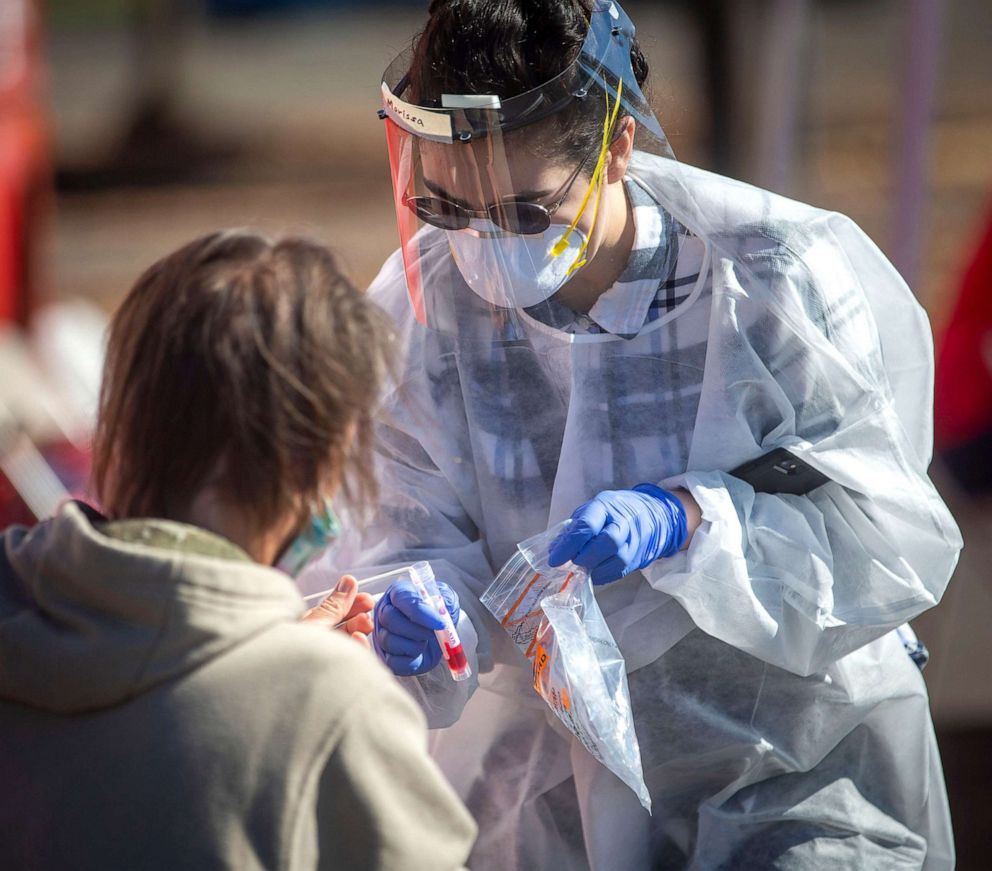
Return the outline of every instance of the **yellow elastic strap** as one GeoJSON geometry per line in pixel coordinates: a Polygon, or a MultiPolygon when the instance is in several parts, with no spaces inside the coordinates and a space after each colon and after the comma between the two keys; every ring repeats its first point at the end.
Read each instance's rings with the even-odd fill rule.
{"type": "MultiPolygon", "coordinates": [[[[597,219],[607,154],[610,146],[609,135],[617,120],[621,103],[622,81],[618,83],[617,99],[611,111],[608,92],[604,91],[606,106],[601,150],[588,187],[576,216],[559,239],[551,249],[552,256],[559,257],[568,247],[568,238],[575,229],[586,209],[595,188],[596,192],[593,216],[593,228],[597,219]]],[[[569,275],[586,263],[583,257],[589,241],[588,236],[583,243],[574,262],[570,267],[567,274],[569,275]]]]}
{"type": "MultiPolygon", "coordinates": [[[[566,278],[570,277],[577,270],[586,264],[585,253],[589,243],[589,236],[587,236],[580,247],[575,259],[566,272],[566,278]]],[[[601,174],[596,190],[596,196],[594,204],[592,227],[594,227],[598,216],[598,211],[603,183],[603,175],[601,174]]]]}

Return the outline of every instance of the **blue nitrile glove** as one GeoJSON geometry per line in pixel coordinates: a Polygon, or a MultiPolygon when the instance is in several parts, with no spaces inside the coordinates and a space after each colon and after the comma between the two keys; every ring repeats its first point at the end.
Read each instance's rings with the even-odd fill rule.
{"type": "Polygon", "coordinates": [[[559,566],[570,560],[589,571],[593,584],[605,584],[619,579],[634,571],[648,566],[658,558],[672,556],[680,550],[687,537],[687,519],[683,505],[676,496],[653,484],[639,484],[631,490],[603,491],[572,513],[573,524],[552,543],[549,552],[549,561],[552,566],[559,566]]]}
{"type": "MultiPolygon", "coordinates": [[[[434,606],[420,596],[412,582],[404,580],[393,583],[378,601],[374,610],[373,646],[380,658],[397,676],[410,676],[424,673],[433,669],[442,660],[442,651],[434,633],[436,629],[443,629],[443,623],[434,606]]],[[[457,594],[447,585],[438,580],[437,585],[453,622],[457,625],[460,609],[457,594]]]]}

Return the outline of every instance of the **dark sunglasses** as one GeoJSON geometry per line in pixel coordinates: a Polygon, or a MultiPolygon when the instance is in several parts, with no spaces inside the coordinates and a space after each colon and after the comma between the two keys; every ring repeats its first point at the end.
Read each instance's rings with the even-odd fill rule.
{"type": "Polygon", "coordinates": [[[548,205],[516,199],[507,199],[488,205],[481,211],[473,210],[439,196],[407,196],[403,201],[421,220],[440,229],[452,231],[467,229],[474,218],[488,219],[503,230],[520,235],[536,235],[544,232],[551,224],[551,218],[560,207],[589,159],[587,155],[560,189],[551,195],[554,199],[548,205]]]}

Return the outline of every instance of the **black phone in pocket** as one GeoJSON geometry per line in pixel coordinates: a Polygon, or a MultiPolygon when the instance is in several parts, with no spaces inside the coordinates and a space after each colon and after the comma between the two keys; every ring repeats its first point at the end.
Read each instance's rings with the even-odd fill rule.
{"type": "Polygon", "coordinates": [[[746,482],[757,492],[772,494],[781,494],[804,495],[828,482],[829,478],[784,448],[780,447],[745,463],[732,470],[729,474],[746,482]]]}

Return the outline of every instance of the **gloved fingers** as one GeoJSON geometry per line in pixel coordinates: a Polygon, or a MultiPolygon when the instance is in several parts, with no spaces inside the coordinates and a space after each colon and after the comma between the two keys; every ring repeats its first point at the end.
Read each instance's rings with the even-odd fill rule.
{"type": "Polygon", "coordinates": [[[391,586],[386,594],[393,606],[413,623],[430,630],[442,629],[444,625],[434,604],[422,598],[412,583],[405,581],[400,581],[391,586]]]}
{"type": "Polygon", "coordinates": [[[421,656],[427,651],[427,642],[414,640],[402,637],[381,629],[377,630],[376,639],[378,649],[384,654],[413,659],[421,656]]]}
{"type": "Polygon", "coordinates": [[[613,582],[625,576],[629,573],[630,569],[626,561],[618,557],[613,557],[601,563],[592,569],[590,575],[593,585],[601,585],[613,582]]]}
{"type": "Polygon", "coordinates": [[[382,607],[376,609],[376,625],[391,634],[415,641],[423,643],[434,637],[434,630],[415,623],[395,607],[382,607]]]}
{"type": "Polygon", "coordinates": [[[604,533],[609,532],[614,541],[616,542],[618,551],[631,539],[632,525],[630,520],[625,516],[621,514],[615,514],[610,518],[610,522],[603,531],[604,533]]]}
{"type": "Polygon", "coordinates": [[[574,558],[590,540],[600,533],[609,520],[609,515],[606,507],[598,497],[580,506],[572,515],[572,523],[551,545],[548,558],[550,566],[559,566],[574,558]]]}
{"type": "Polygon", "coordinates": [[[617,518],[609,522],[602,531],[588,542],[573,559],[576,564],[589,569],[593,568],[612,557],[617,556],[626,543],[630,528],[628,522],[622,518],[617,518]]]}
{"type": "Polygon", "coordinates": [[[435,637],[427,646],[422,659],[419,673],[423,673],[432,670],[443,658],[440,645],[435,637]]]}
{"type": "Polygon", "coordinates": [[[640,543],[637,539],[637,534],[633,533],[617,548],[616,556],[624,565],[628,566],[628,570],[625,574],[637,566],[635,564],[637,558],[638,550],[640,543]]]}
{"type": "Polygon", "coordinates": [[[457,625],[460,613],[460,605],[458,596],[454,590],[447,584],[437,580],[437,585],[445,604],[446,609],[451,617],[453,623],[457,625]]]}
{"type": "Polygon", "coordinates": [[[409,676],[421,674],[431,671],[441,661],[442,657],[439,644],[435,640],[432,645],[427,645],[422,651],[413,657],[389,653],[381,649],[377,638],[376,646],[377,652],[384,663],[398,676],[409,676]]]}
{"type": "Polygon", "coordinates": [[[407,657],[394,655],[382,652],[380,655],[383,661],[386,665],[395,675],[403,677],[416,675],[428,670],[424,668],[423,656],[419,656],[413,659],[407,657]]]}

